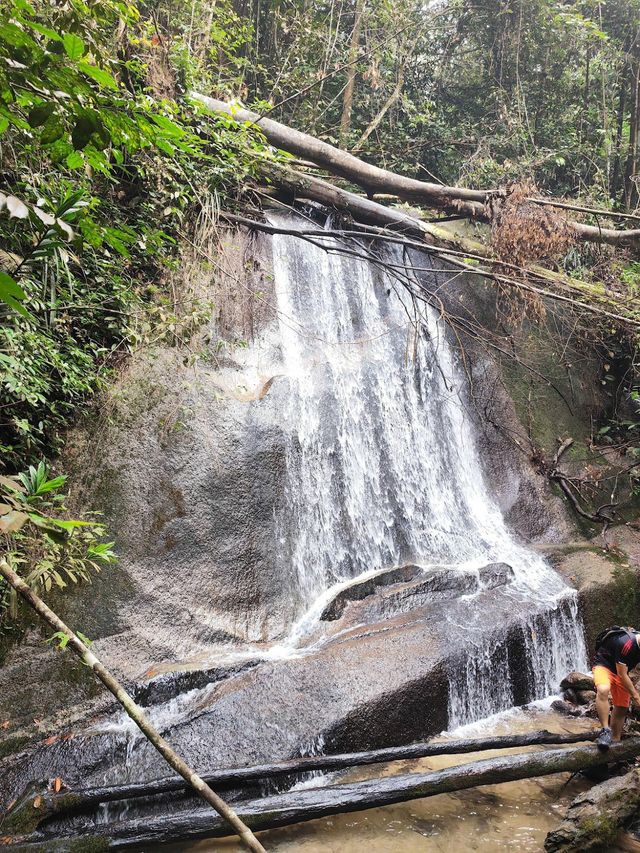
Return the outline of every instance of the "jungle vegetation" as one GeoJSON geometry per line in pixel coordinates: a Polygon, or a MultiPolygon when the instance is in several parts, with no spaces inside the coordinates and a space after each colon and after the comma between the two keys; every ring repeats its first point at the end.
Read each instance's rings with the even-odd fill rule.
{"type": "MultiPolygon", "coordinates": [[[[253,123],[238,124],[226,115],[209,113],[189,94],[196,90],[223,100],[233,100],[405,176],[456,186],[489,189],[515,185],[583,207],[582,220],[591,224],[634,227],[640,220],[640,0],[283,0],[155,0],[147,3],[128,0],[0,0],[0,473],[5,475],[5,513],[22,512],[31,487],[13,477],[21,471],[29,482],[56,482],[43,461],[54,459],[70,426],[136,346],[187,336],[211,307],[174,286],[183,239],[205,204],[241,212],[255,201],[251,185],[265,159],[281,159],[253,123]]],[[[604,247],[594,243],[567,247],[552,263],[566,274],[612,282],[635,298],[640,286],[640,262],[633,247],[604,247]]],[[[635,398],[635,337],[616,335],[606,338],[612,361],[624,362],[624,394],[635,398]]],[[[620,423],[612,412],[612,422],[600,426],[602,438],[625,429],[625,440],[635,454],[636,420],[620,423]]],[[[31,514],[21,533],[5,518],[0,532],[11,538],[38,527],[31,514]]],[[[62,541],[51,535],[45,564],[62,541]]],[[[50,535],[57,522],[40,522],[50,535]]],[[[80,537],[80,526],[65,532],[80,537]]],[[[10,551],[21,553],[12,538],[10,551]]]]}

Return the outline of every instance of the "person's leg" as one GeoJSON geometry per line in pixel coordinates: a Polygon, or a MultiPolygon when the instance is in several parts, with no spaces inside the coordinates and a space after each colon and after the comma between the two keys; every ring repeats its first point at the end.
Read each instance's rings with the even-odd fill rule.
{"type": "Polygon", "coordinates": [[[593,670],[594,679],[596,690],[596,698],[595,702],[596,712],[602,728],[609,726],[609,699],[612,673],[604,667],[596,666],[593,670]]]}
{"type": "Polygon", "coordinates": [[[613,706],[611,716],[612,740],[620,741],[624,724],[630,705],[630,694],[623,685],[619,677],[612,674],[610,688],[612,702],[613,706]]]}
{"type": "Polygon", "coordinates": [[[594,682],[596,689],[596,698],[595,702],[596,710],[602,729],[596,740],[598,748],[604,750],[608,749],[612,740],[612,732],[609,726],[609,700],[611,685],[614,676],[606,667],[596,666],[593,669],[594,682]]]}
{"type": "Polygon", "coordinates": [[[628,707],[622,707],[614,704],[611,714],[611,723],[612,737],[613,741],[620,741],[624,724],[628,711],[628,707]]]}

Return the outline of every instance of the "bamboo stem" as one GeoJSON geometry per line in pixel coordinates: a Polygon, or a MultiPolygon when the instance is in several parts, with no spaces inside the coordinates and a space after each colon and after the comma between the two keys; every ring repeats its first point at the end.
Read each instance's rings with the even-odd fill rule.
{"type": "Polygon", "coordinates": [[[95,675],[115,697],[142,732],[167,762],[235,831],[246,848],[257,853],[267,853],[262,845],[229,805],[216,794],[207,784],[172,748],[156,729],[143,711],[115,678],[79,638],[30,588],[9,565],[6,560],[0,560],[0,574],[44,621],[56,631],[65,635],[68,639],[68,644],[85,665],[93,671],[95,675]]]}

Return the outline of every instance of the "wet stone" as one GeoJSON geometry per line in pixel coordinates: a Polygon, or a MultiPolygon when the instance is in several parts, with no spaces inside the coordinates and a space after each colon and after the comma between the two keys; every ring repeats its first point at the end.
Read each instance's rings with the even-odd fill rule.
{"type": "Polygon", "coordinates": [[[593,677],[589,674],[573,671],[568,674],[561,682],[560,686],[561,690],[566,690],[571,689],[576,691],[589,690],[594,690],[594,684],[593,677]]]}
{"type": "Polygon", "coordinates": [[[332,621],[340,618],[345,608],[350,601],[359,601],[375,593],[378,588],[409,581],[419,576],[423,570],[418,566],[411,563],[405,566],[389,569],[351,585],[341,590],[324,609],[320,617],[321,621],[332,621]]]}
{"type": "Polygon", "coordinates": [[[562,696],[564,700],[570,703],[575,704],[579,704],[577,693],[573,689],[569,688],[569,689],[563,691],[562,696]]]}
{"type": "Polygon", "coordinates": [[[555,700],[551,705],[552,710],[561,715],[575,717],[581,715],[581,710],[573,704],[563,700],[555,700]]]}
{"type": "Polygon", "coordinates": [[[594,690],[579,690],[575,692],[577,700],[580,705],[587,705],[596,700],[596,694],[594,690]]]}
{"type": "Polygon", "coordinates": [[[481,585],[486,589],[491,589],[511,583],[514,579],[514,572],[512,567],[505,563],[495,563],[486,565],[479,570],[479,576],[481,585]]]}

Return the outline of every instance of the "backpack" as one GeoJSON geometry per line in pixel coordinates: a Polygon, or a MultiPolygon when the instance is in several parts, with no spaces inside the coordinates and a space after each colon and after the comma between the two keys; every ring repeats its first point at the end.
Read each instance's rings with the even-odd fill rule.
{"type": "Polygon", "coordinates": [[[595,638],[595,647],[596,653],[603,643],[612,636],[616,636],[622,634],[626,634],[630,636],[635,635],[635,631],[630,627],[625,627],[614,625],[601,631],[595,638]]]}

